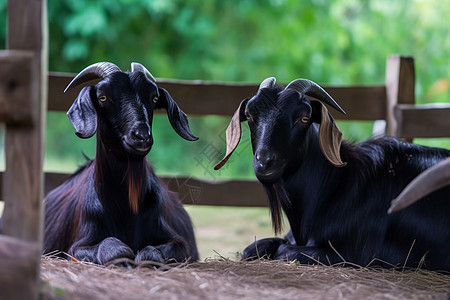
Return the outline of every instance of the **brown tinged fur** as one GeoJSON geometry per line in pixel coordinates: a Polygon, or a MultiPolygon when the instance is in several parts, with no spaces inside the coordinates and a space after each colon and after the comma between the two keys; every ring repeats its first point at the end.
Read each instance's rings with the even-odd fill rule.
{"type": "Polygon", "coordinates": [[[96,157],[89,161],[65,182],[47,195],[45,202],[45,235],[44,249],[45,253],[57,250],[65,252],[79,260],[84,260],[99,264],[105,264],[120,258],[130,259],[139,262],[148,260],[164,263],[171,261],[194,261],[198,259],[198,254],[191,222],[179,199],[170,193],[153,172],[146,158],[153,145],[152,128],[153,110],[158,109],[166,109],[172,127],[182,137],[188,140],[196,140],[189,127],[187,118],[166,90],[157,87],[154,79],[142,65],[135,63],[131,66],[134,71],[125,73],[112,63],[96,63],[81,71],[69,85],[71,87],[85,83],[87,80],[101,79],[96,85],[84,87],[80,92],[68,112],[68,117],[80,138],[89,138],[97,132],[97,146],[96,157]]]}

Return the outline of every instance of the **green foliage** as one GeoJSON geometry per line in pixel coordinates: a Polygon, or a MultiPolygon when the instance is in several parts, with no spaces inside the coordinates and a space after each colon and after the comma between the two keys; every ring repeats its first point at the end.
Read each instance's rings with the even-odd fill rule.
{"type": "MultiPolygon", "coordinates": [[[[385,76],[385,60],[391,54],[413,55],[416,63],[416,91],[418,102],[450,101],[450,18],[450,6],[439,0],[417,0],[403,1],[381,0],[206,0],[47,0],[49,23],[49,71],[77,72],[89,64],[100,61],[112,61],[125,70],[133,60],[142,63],[158,78],[194,79],[236,82],[259,82],[266,77],[274,76],[283,84],[301,76],[326,85],[362,85],[383,84],[385,76]]],[[[247,127],[244,126],[243,139],[227,165],[218,172],[213,171],[213,167],[225,150],[224,132],[230,119],[218,117],[190,117],[191,130],[201,139],[196,142],[187,142],[177,136],[164,115],[156,115],[153,126],[155,144],[149,157],[158,174],[173,175],[191,175],[209,178],[254,178],[251,162],[252,156],[247,127]]],[[[240,250],[255,239],[270,235],[271,231],[267,209],[243,209],[187,206],[195,224],[202,257],[214,256],[213,248],[227,255],[240,250]]],[[[49,113],[47,123],[45,169],[70,172],[85,161],[83,153],[92,158],[95,153],[95,138],[83,140],[77,138],[69,121],[63,113],[49,113]]],[[[371,135],[372,122],[338,122],[345,138],[360,142],[371,135]]],[[[441,139],[417,139],[418,143],[450,148],[450,141],[441,139]]],[[[0,0],[0,28],[6,28],[7,0],[0,0]]],[[[0,30],[0,49],[6,44],[6,30],[0,30]]],[[[54,294],[64,296],[63,290],[54,287],[54,294]]]]}
{"type": "MultiPolygon", "coordinates": [[[[221,0],[94,0],[48,0],[49,36],[49,70],[54,71],[77,72],[87,65],[99,61],[111,61],[126,70],[132,61],[142,62],[156,77],[243,82],[258,82],[269,76],[276,76],[279,82],[287,82],[300,77],[309,78],[319,83],[335,85],[382,84],[384,80],[386,57],[391,54],[413,55],[416,61],[417,91],[418,102],[450,101],[449,60],[450,54],[449,7],[436,0],[420,1],[358,0],[243,0],[239,1],[221,0]]],[[[251,152],[248,141],[239,147],[233,163],[219,173],[212,171],[212,167],[219,158],[210,151],[217,149],[224,152],[223,134],[228,122],[226,118],[211,117],[201,118],[191,117],[193,132],[201,138],[198,142],[191,143],[183,140],[174,133],[164,116],[157,116],[155,122],[155,146],[149,156],[158,172],[165,174],[190,174],[212,178],[223,177],[252,177],[251,152]]],[[[50,113],[48,119],[46,169],[73,169],[84,161],[82,151],[92,158],[96,139],[80,140],[75,137],[69,122],[63,115],[50,113]]],[[[345,137],[357,142],[371,135],[371,123],[339,122],[345,137]]],[[[7,0],[0,0],[0,15],[6,16],[7,0]]],[[[0,17],[0,26],[6,29],[6,18],[0,17]]],[[[4,44],[6,34],[4,30],[0,35],[0,41],[4,44]]],[[[440,138],[436,144],[449,146],[444,144],[440,138]]]]}

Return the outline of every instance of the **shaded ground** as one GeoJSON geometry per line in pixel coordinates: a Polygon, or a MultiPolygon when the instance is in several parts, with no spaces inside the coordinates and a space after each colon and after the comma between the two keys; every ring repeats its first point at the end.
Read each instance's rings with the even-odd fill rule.
{"type": "Polygon", "coordinates": [[[141,266],[134,269],[95,266],[89,264],[43,257],[41,267],[42,290],[40,299],[202,299],[256,299],[260,298],[271,299],[447,299],[447,294],[450,290],[450,276],[432,272],[412,270],[400,271],[381,269],[330,267],[324,266],[307,266],[279,261],[268,261],[238,262],[225,259],[217,259],[191,264],[162,269],[141,266]]]}

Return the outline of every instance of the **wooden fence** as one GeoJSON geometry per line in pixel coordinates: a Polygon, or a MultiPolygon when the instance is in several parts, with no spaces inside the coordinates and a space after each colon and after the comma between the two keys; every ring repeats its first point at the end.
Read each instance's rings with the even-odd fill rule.
{"type": "MultiPolygon", "coordinates": [[[[42,246],[42,210],[41,205],[44,193],[63,181],[68,174],[43,173],[43,135],[48,98],[48,110],[66,112],[76,97],[78,89],[63,93],[64,89],[75,74],[47,73],[47,43],[46,0],[9,0],[9,19],[8,50],[0,52],[0,121],[6,122],[6,169],[2,175],[2,198],[5,202],[2,231],[0,237],[0,299],[36,299],[39,291],[39,265],[42,246]]],[[[385,84],[378,86],[357,86],[341,87],[325,86],[326,90],[337,100],[347,113],[346,115],[335,114],[336,119],[353,120],[386,120],[388,134],[405,138],[450,136],[450,105],[416,106],[414,90],[415,83],[414,62],[412,57],[391,56],[387,59],[385,84]]],[[[255,94],[258,84],[232,84],[195,81],[183,81],[161,80],[158,85],[167,89],[185,112],[189,115],[214,115],[231,116],[242,99],[255,94]]],[[[179,193],[189,193],[189,185],[201,189],[201,197],[195,200],[197,205],[266,206],[265,196],[259,184],[251,180],[234,180],[210,182],[192,178],[178,178],[177,188],[179,193]]],[[[164,178],[171,187],[170,178],[164,178]]],[[[189,197],[182,197],[190,203],[189,197]]]]}
{"type": "MultiPolygon", "coordinates": [[[[386,64],[386,80],[385,85],[375,86],[349,86],[345,87],[323,86],[338,102],[348,114],[333,114],[339,120],[360,120],[365,121],[386,120],[388,134],[409,139],[420,137],[450,136],[450,130],[446,116],[450,111],[449,106],[418,107],[414,104],[415,100],[414,88],[415,82],[414,61],[412,57],[404,57],[396,55],[388,58],[386,64]]],[[[241,100],[254,94],[258,88],[258,84],[233,84],[212,82],[194,81],[160,80],[157,85],[167,89],[180,106],[189,116],[196,115],[218,115],[231,117],[241,100]]],[[[185,195],[181,197],[186,204],[238,206],[266,206],[266,198],[260,184],[253,180],[226,180],[213,182],[189,177],[177,177],[176,182],[171,178],[162,178],[167,184],[181,194],[188,194],[193,186],[202,193],[195,198],[185,195]]],[[[66,112],[76,97],[80,89],[73,89],[66,94],[62,92],[75,74],[50,73],[49,80],[49,110],[66,112]]],[[[67,174],[46,174],[45,189],[47,192],[63,181],[67,174]]]]}
{"type": "Polygon", "coordinates": [[[2,198],[5,202],[0,239],[0,299],[37,299],[40,286],[39,277],[39,270],[43,236],[42,224],[43,172],[43,146],[47,97],[47,33],[46,0],[8,0],[8,23],[7,50],[0,51],[0,121],[6,123],[5,148],[6,169],[3,175],[2,198]]]}

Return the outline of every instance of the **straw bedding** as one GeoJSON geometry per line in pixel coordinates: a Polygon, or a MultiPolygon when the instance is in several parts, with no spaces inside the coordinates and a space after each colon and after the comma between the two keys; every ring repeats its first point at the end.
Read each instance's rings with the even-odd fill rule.
{"type": "Polygon", "coordinates": [[[135,268],[105,267],[79,262],[69,261],[46,256],[42,258],[41,265],[42,288],[40,299],[211,299],[363,299],[447,299],[450,288],[450,275],[420,270],[393,270],[357,267],[353,268],[336,266],[332,267],[317,265],[300,265],[283,261],[275,261],[261,260],[249,262],[235,261],[223,258],[211,259],[196,263],[157,268],[142,265],[135,268]]]}

